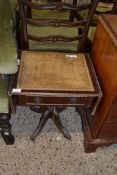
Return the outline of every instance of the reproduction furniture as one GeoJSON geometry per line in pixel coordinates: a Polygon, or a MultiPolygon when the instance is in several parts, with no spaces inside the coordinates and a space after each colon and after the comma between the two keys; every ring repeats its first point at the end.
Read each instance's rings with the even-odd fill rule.
{"type": "Polygon", "coordinates": [[[84,132],[85,140],[85,148],[87,152],[91,152],[95,151],[97,147],[111,145],[109,144],[117,143],[117,15],[111,15],[107,14],[99,17],[99,21],[97,27],[96,33],[94,39],[91,53],[91,57],[101,86],[103,94],[103,96],[99,106],[96,111],[95,115],[93,116],[89,115],[87,108],[84,113],[84,117],[82,117],[83,123],[84,132]]]}
{"type": "Polygon", "coordinates": [[[52,118],[57,126],[66,138],[69,139],[71,137],[65,127],[63,126],[58,113],[61,108],[61,106],[65,107],[70,106],[81,107],[79,106],[87,107],[92,115],[94,114],[98,105],[102,95],[98,81],[89,54],[85,53],[85,49],[87,38],[88,31],[98,0],[96,0],[92,3],[87,3],[79,4],[76,6],[66,3],[50,3],[49,5],[45,4],[41,5],[27,0],[19,0],[20,18],[20,36],[22,39],[22,47],[21,60],[18,74],[11,77],[9,89],[10,102],[11,106],[12,112],[15,112],[15,106],[19,105],[32,106],[38,106],[39,109],[40,106],[44,106],[44,112],[40,120],[39,124],[34,132],[31,137],[32,141],[39,134],[48,118],[52,118]],[[79,11],[87,10],[89,11],[87,19],[80,19],[79,21],[71,22],[68,20],[43,19],[35,18],[27,16],[27,10],[25,10],[29,8],[32,13],[32,9],[41,10],[54,10],[58,9],[61,13],[66,9],[70,11],[72,10],[79,11]],[[68,47],[66,51],[65,52],[63,48],[57,48],[59,52],[44,52],[39,51],[40,47],[38,44],[38,42],[49,42],[47,41],[57,43],[55,42],[65,43],[61,46],[69,45],[70,42],[77,42],[76,52],[71,51],[68,47]],[[41,37],[40,34],[40,27],[42,31],[42,27],[48,28],[51,27],[53,33],[51,35],[47,35],[41,31],[41,37]],[[82,34],[78,35],[78,26],[83,25],[83,30],[82,34]],[[31,43],[29,42],[35,40],[37,43],[35,50],[31,43]],[[64,34],[58,34],[53,30],[61,31],[61,28],[64,29],[64,34]],[[74,31],[76,26],[77,35],[72,32],[72,35],[69,35],[68,31],[74,31]],[[61,49],[64,51],[60,53],[61,49]]]}
{"type": "Polygon", "coordinates": [[[14,32],[14,27],[12,11],[11,6],[9,0],[0,0],[0,131],[1,135],[6,143],[7,144],[13,144],[14,142],[14,138],[12,134],[10,122],[9,121],[11,117],[9,106],[8,94],[7,94],[9,78],[10,74],[12,74],[16,73],[18,68],[17,63],[17,59],[16,44],[13,35],[14,35],[13,30],[14,32]]]}

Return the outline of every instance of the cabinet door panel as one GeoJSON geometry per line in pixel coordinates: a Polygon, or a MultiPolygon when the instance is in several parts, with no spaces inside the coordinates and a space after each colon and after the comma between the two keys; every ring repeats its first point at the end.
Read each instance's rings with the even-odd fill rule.
{"type": "Polygon", "coordinates": [[[113,102],[113,104],[117,104],[117,96],[116,96],[113,102]]]}
{"type": "Polygon", "coordinates": [[[110,138],[117,138],[117,124],[104,124],[104,125],[100,132],[98,136],[98,138],[107,138],[105,139],[110,138]]]}
{"type": "Polygon", "coordinates": [[[107,118],[106,123],[117,123],[117,105],[113,105],[111,108],[107,118]]]}

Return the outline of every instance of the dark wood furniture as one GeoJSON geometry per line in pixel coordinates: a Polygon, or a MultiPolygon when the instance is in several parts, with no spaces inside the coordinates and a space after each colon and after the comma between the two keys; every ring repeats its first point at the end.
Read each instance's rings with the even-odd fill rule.
{"type": "MultiPolygon", "coordinates": [[[[89,27],[91,23],[92,17],[95,11],[95,9],[98,3],[98,0],[94,0],[93,2],[81,3],[77,4],[61,3],[63,2],[56,3],[58,2],[47,4],[41,4],[35,3],[30,0],[23,0],[25,1],[19,0],[20,16],[21,19],[20,24],[20,35],[19,39],[21,40],[22,50],[31,49],[30,46],[30,41],[47,42],[66,42],[66,44],[69,42],[81,41],[78,44],[76,51],[76,52],[81,51],[85,51],[86,49],[87,34],[88,34],[89,27]],[[39,18],[33,18],[32,15],[32,11],[33,9],[38,10],[57,10],[62,13],[62,11],[66,10],[70,12],[68,13],[71,14],[71,12],[78,12],[78,21],[74,21],[72,22],[68,20],[70,19],[56,20],[53,15],[53,19],[47,19],[49,18],[42,19],[38,17],[39,18]],[[66,36],[65,32],[63,36],[59,34],[57,35],[51,35],[53,34],[48,35],[47,36],[45,32],[45,36],[40,36],[35,33],[32,34],[30,27],[30,26],[43,27],[43,26],[47,27],[48,26],[63,27],[67,28],[68,27],[70,31],[70,27],[71,28],[74,30],[73,28],[76,27],[77,29],[78,34],[74,34],[78,36],[66,36]],[[84,10],[88,10],[86,11],[88,12],[85,19],[81,15],[84,10]],[[79,27],[82,26],[82,31],[79,35],[79,27]]],[[[67,49],[66,52],[70,52],[72,51],[67,49]]],[[[60,51],[65,51],[64,49],[60,51]]],[[[72,52],[74,52],[73,49],[72,52]]],[[[68,31],[67,29],[66,32],[68,31]]]]}
{"type": "Polygon", "coordinates": [[[60,119],[58,112],[61,106],[65,107],[69,106],[82,107],[87,107],[93,116],[98,105],[102,95],[98,81],[89,54],[85,53],[85,45],[87,38],[88,31],[98,0],[96,0],[92,3],[87,3],[81,4],[76,6],[71,4],[65,3],[52,3],[44,5],[37,4],[30,1],[24,0],[19,0],[20,14],[20,24],[22,43],[23,50],[21,54],[21,61],[18,74],[16,76],[12,76],[11,78],[9,91],[10,101],[12,112],[15,112],[15,105],[36,106],[41,107],[39,106],[43,106],[44,112],[36,129],[31,137],[32,141],[39,134],[48,118],[52,118],[57,126],[66,138],[69,139],[71,137],[63,125],[60,119]],[[88,10],[89,11],[87,19],[80,19],[79,21],[71,22],[68,20],[58,20],[36,19],[27,15],[26,9],[30,9],[30,13],[33,8],[39,10],[49,9],[54,10],[54,9],[76,11],[88,10]],[[68,53],[69,51],[64,53],[60,52],[43,52],[31,50],[29,43],[29,40],[34,40],[43,42],[47,41],[58,42],[66,42],[79,41],[76,53],[68,53]],[[28,25],[37,26],[35,27],[44,26],[65,27],[64,30],[67,30],[70,26],[70,28],[75,27],[77,28],[82,25],[83,29],[82,34],[75,36],[72,37],[60,35],[51,35],[43,37],[38,35],[37,37],[35,33],[31,34],[28,30],[28,25]],[[14,96],[18,98],[17,103],[14,99],[14,96]]]}
{"type": "Polygon", "coordinates": [[[88,54],[84,55],[85,54],[72,54],[48,52],[28,51],[24,51],[22,54],[19,72],[18,75],[18,82],[13,75],[10,82],[10,87],[9,91],[10,101],[12,112],[15,112],[15,105],[36,106],[44,106],[44,112],[40,120],[39,124],[34,132],[31,137],[32,141],[39,134],[47,120],[51,117],[54,121],[57,126],[66,138],[70,139],[71,137],[64,126],[62,125],[58,111],[61,106],[65,107],[70,106],[74,106],[77,108],[83,106],[87,107],[89,109],[90,113],[94,114],[97,107],[101,98],[101,91],[99,86],[97,80],[93,67],[91,60],[88,54]],[[13,99],[16,95],[18,97],[18,101],[17,105],[13,99]]]}
{"type": "Polygon", "coordinates": [[[95,69],[99,79],[103,94],[103,97],[99,106],[94,116],[90,116],[87,109],[85,111],[85,117],[82,117],[83,121],[84,132],[85,140],[85,148],[87,152],[91,152],[95,151],[97,147],[102,146],[111,145],[109,144],[117,143],[117,15],[111,15],[107,14],[100,17],[99,16],[99,21],[97,27],[96,33],[95,35],[91,53],[91,57],[94,64],[95,69]]]}

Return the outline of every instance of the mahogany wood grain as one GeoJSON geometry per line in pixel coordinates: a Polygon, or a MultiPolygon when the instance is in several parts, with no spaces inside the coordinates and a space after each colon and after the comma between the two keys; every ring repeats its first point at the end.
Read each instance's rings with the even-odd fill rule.
{"type": "Polygon", "coordinates": [[[100,134],[99,132],[98,138],[117,138],[117,124],[104,124],[102,128],[100,134]]]}
{"type": "Polygon", "coordinates": [[[107,121],[106,119],[105,123],[116,123],[117,125],[117,105],[112,105],[112,107],[111,107],[109,112],[108,114],[107,121]]]}
{"type": "Polygon", "coordinates": [[[92,48],[91,55],[92,60],[102,89],[103,95],[103,96],[94,116],[91,116],[87,111],[85,114],[85,123],[82,123],[86,131],[87,129],[88,134],[84,133],[86,139],[85,142],[87,151],[93,151],[97,147],[106,145],[105,146],[115,143],[117,143],[117,16],[115,15],[106,15],[108,14],[100,16],[92,48]]]}
{"type": "Polygon", "coordinates": [[[103,91],[103,97],[96,115],[95,119],[92,123],[91,125],[93,130],[94,130],[94,135],[96,136],[99,132],[102,126],[102,125],[106,119],[108,113],[111,105],[117,93],[117,37],[116,39],[117,33],[117,16],[113,15],[102,15],[104,16],[100,17],[96,33],[94,40],[94,43],[92,49],[91,55],[93,63],[94,63],[95,69],[98,75],[99,81],[103,91]]]}
{"type": "Polygon", "coordinates": [[[113,101],[113,104],[117,104],[117,96],[116,96],[113,101]]]}

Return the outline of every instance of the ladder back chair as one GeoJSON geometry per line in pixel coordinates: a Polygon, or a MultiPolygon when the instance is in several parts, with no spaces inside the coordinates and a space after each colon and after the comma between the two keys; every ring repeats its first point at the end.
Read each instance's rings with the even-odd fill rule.
{"type": "Polygon", "coordinates": [[[69,106],[89,108],[91,114],[93,115],[98,105],[102,95],[100,88],[93,66],[91,59],[89,54],[85,53],[85,46],[87,38],[88,31],[98,0],[94,0],[94,2],[74,5],[67,3],[58,2],[47,4],[38,4],[28,0],[18,0],[19,4],[20,14],[21,21],[20,19],[20,36],[22,39],[22,48],[21,59],[19,71],[18,76],[18,80],[15,87],[18,90],[11,90],[11,96],[15,95],[28,98],[28,100],[24,105],[35,106],[44,106],[44,112],[40,120],[39,124],[34,132],[31,137],[32,141],[39,134],[42,129],[48,118],[52,118],[59,129],[67,139],[70,139],[71,137],[66,128],[62,124],[60,117],[58,113],[61,106],[65,107],[69,106]],[[63,10],[72,11],[76,11],[80,12],[88,9],[87,18],[85,20],[81,17],[79,21],[74,21],[72,22],[68,20],[43,19],[35,18],[27,14],[27,8],[31,13],[32,9],[41,10],[54,10],[58,9],[61,14],[63,10]],[[58,50],[58,52],[53,51],[49,52],[48,51],[42,52],[39,47],[33,48],[32,49],[30,45],[30,41],[34,40],[37,42],[54,42],[56,45],[56,42],[64,42],[64,45],[72,42],[77,41],[77,48],[75,52],[68,50],[64,51],[58,50]],[[53,30],[50,35],[46,36],[46,33],[42,34],[39,33],[38,28],[45,27],[49,28],[53,26],[53,30]],[[77,31],[77,35],[73,36],[67,36],[69,28],[74,31],[75,27],[77,31]],[[60,27],[64,28],[64,34],[66,31],[66,35],[57,34],[53,31],[59,28],[60,32],[61,31],[60,27]],[[78,36],[78,27],[83,25],[83,32],[78,36]],[[30,28],[36,26],[36,30],[31,33],[30,28]]]}
{"type": "Polygon", "coordinates": [[[41,4],[37,4],[32,1],[32,0],[29,0],[25,1],[19,1],[20,10],[21,18],[21,24],[20,28],[21,34],[24,37],[19,37],[23,40],[21,41],[22,45],[23,50],[24,49],[37,50],[42,50],[39,48],[41,48],[44,42],[48,43],[48,47],[51,48],[47,50],[62,51],[69,51],[77,52],[78,50],[82,50],[86,49],[85,45],[86,43],[88,30],[92,19],[93,14],[97,5],[97,2],[87,3],[83,3],[85,4],[79,3],[78,5],[74,5],[67,3],[59,3],[41,4]],[[72,14],[71,11],[74,12],[78,12],[77,21],[73,22],[70,22],[69,19],[62,19],[64,20],[54,19],[55,18],[51,19],[46,17],[45,19],[41,18],[33,18],[32,13],[34,9],[40,11],[44,10],[42,11],[50,10],[50,13],[56,10],[60,11],[60,14],[64,12],[64,10],[71,12],[68,14],[72,14]],[[81,35],[78,36],[79,30],[79,29],[83,25],[84,29],[81,35]],[[87,19],[84,19],[81,14],[85,12],[86,10],[87,12],[87,19]],[[53,45],[53,40],[55,46],[58,45],[54,49],[49,46],[53,45]],[[63,42],[63,41],[67,43],[63,43],[63,42]],[[48,36],[45,35],[47,34],[48,36]]]}

